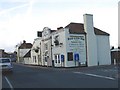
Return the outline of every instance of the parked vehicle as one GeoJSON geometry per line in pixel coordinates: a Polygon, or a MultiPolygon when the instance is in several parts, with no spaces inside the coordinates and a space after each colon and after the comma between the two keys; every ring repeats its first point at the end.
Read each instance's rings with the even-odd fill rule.
{"type": "Polygon", "coordinates": [[[12,71],[13,66],[12,65],[11,59],[9,58],[0,58],[0,70],[5,71],[12,71]]]}

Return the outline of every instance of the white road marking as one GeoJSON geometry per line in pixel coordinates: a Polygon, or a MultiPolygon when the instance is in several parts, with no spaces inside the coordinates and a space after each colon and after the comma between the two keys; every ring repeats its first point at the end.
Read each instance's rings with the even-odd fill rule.
{"type": "Polygon", "coordinates": [[[5,77],[5,78],[11,89],[12,90],[13,90],[13,86],[12,85],[6,76],[5,77]]]}
{"type": "Polygon", "coordinates": [[[90,76],[102,78],[113,80],[115,80],[115,78],[103,76],[99,75],[86,73],[80,72],[74,72],[74,73],[87,75],[90,76]]]}

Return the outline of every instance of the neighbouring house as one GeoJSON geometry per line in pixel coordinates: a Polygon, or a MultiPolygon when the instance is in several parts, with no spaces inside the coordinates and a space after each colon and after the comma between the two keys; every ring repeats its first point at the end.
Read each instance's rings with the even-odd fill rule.
{"type": "Polygon", "coordinates": [[[31,64],[32,63],[31,60],[31,50],[30,50],[23,56],[24,60],[24,64],[31,64]]]}
{"type": "Polygon", "coordinates": [[[7,51],[6,53],[4,49],[0,49],[0,58],[6,58],[4,57],[9,58],[10,58],[10,54],[7,53],[7,51]]]}
{"type": "Polygon", "coordinates": [[[51,30],[50,28],[46,27],[44,27],[42,32],[42,36],[41,49],[42,53],[41,51],[42,61],[42,66],[52,66],[52,33],[56,31],[57,30],[51,30]]]}
{"type": "Polygon", "coordinates": [[[115,48],[111,49],[111,64],[120,64],[120,49],[118,48],[115,48]]]}
{"type": "Polygon", "coordinates": [[[5,50],[4,49],[0,49],[0,58],[10,58],[12,62],[16,62],[16,53],[14,52],[5,52],[5,50]]]}
{"type": "Polygon", "coordinates": [[[19,44],[16,50],[17,54],[17,62],[25,64],[24,63],[24,56],[31,50],[32,46],[32,44],[30,43],[26,43],[26,41],[24,39],[22,44],[21,42],[20,46],[19,44]]]}
{"type": "Polygon", "coordinates": [[[0,49],[0,58],[4,57],[4,53],[5,53],[3,49],[0,49]]]}
{"type": "Polygon", "coordinates": [[[52,66],[52,52],[51,54],[52,50],[51,52],[52,45],[51,47],[52,43],[52,35],[51,37],[52,33],[53,32],[56,30],[51,30],[50,28],[46,27],[44,27],[42,32],[38,31],[37,34],[38,38],[34,39],[33,45],[31,49],[31,64],[34,65],[48,66],[52,66]]]}
{"type": "MultiPolygon", "coordinates": [[[[41,53],[41,36],[38,38],[34,39],[33,45],[31,49],[31,64],[36,65],[42,65],[42,61],[41,56],[42,58],[41,53]]],[[[40,33],[40,32],[39,31],[39,33],[40,33]]]]}

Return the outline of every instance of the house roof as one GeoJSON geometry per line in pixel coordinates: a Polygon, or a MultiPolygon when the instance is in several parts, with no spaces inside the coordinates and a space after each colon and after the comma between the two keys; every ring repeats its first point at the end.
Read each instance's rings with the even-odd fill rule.
{"type": "MultiPolygon", "coordinates": [[[[84,24],[80,23],[72,23],[68,24],[65,28],[69,28],[70,31],[68,31],[72,34],[86,34],[86,32],[84,30],[84,24]]],[[[99,29],[94,27],[94,33],[97,35],[104,35],[109,36],[109,34],[99,29]]]]}
{"type": "Polygon", "coordinates": [[[25,58],[26,57],[31,57],[31,50],[29,50],[23,57],[25,58]]]}
{"type": "Polygon", "coordinates": [[[105,35],[109,36],[110,34],[99,29],[94,27],[94,31],[96,35],[105,35]]]}
{"type": "Polygon", "coordinates": [[[32,48],[32,44],[31,43],[27,43],[26,42],[22,43],[19,47],[19,49],[28,49],[32,48]]]}
{"type": "Polygon", "coordinates": [[[72,34],[85,34],[86,32],[84,30],[83,24],[79,23],[72,23],[68,24],[65,28],[69,28],[69,32],[72,34]]]}
{"type": "Polygon", "coordinates": [[[51,33],[57,31],[55,30],[51,30],[51,33]]]}

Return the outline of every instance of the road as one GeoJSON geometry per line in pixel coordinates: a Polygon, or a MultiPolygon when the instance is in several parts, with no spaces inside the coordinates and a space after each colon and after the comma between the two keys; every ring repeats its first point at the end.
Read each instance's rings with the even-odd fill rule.
{"type": "Polygon", "coordinates": [[[75,68],[55,68],[49,67],[33,66],[25,65],[14,63],[13,66],[14,64],[13,72],[11,73],[4,73],[2,76],[2,87],[5,88],[118,88],[118,79],[117,74],[118,70],[116,66],[105,67],[93,67],[87,68],[89,67],[75,68]]]}

